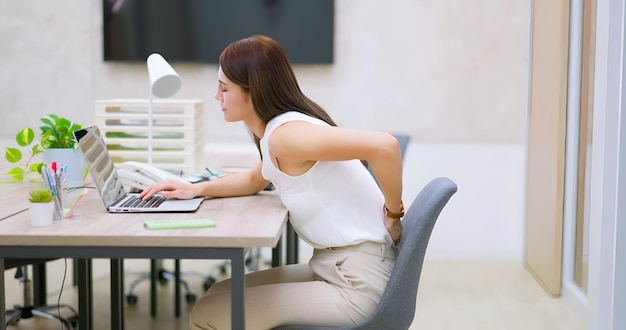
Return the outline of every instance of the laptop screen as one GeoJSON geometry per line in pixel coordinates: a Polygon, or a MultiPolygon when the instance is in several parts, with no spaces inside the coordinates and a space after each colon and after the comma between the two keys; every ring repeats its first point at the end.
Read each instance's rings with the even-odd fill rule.
{"type": "Polygon", "coordinates": [[[108,207],[121,198],[126,194],[111,158],[97,126],[92,126],[75,131],[74,135],[78,143],[78,145],[84,156],[87,167],[90,173],[106,207],[108,207]]]}

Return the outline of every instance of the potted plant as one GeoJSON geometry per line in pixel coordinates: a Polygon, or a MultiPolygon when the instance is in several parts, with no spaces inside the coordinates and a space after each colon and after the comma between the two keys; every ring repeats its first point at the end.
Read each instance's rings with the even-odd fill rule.
{"type": "Polygon", "coordinates": [[[45,163],[50,163],[54,161],[61,164],[66,164],[68,169],[66,178],[68,187],[76,187],[82,185],[85,169],[83,157],[78,150],[73,135],[73,131],[84,127],[67,119],[53,114],[50,114],[39,119],[44,124],[40,127],[40,138],[38,142],[35,141],[35,132],[32,128],[26,127],[16,134],[16,141],[19,147],[7,147],[5,154],[7,161],[14,163],[19,163],[23,158],[23,150],[31,154],[22,166],[16,166],[6,173],[16,181],[23,181],[29,173],[41,173],[43,162],[32,163],[35,156],[41,153],[45,163]]]}
{"type": "Polygon", "coordinates": [[[53,199],[54,197],[51,190],[47,188],[35,188],[29,192],[29,212],[31,225],[37,227],[47,226],[52,224],[54,213],[54,206],[53,199]]]}

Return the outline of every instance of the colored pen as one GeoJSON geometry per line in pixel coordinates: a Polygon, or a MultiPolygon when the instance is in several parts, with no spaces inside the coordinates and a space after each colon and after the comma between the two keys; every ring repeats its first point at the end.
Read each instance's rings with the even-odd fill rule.
{"type": "Polygon", "coordinates": [[[76,199],[73,203],[68,212],[67,213],[66,217],[69,218],[71,217],[75,210],[80,204],[89,191],[87,188],[84,188],[84,189],[76,199]]]}
{"type": "Polygon", "coordinates": [[[215,180],[220,178],[220,176],[209,168],[207,165],[205,168],[208,173],[210,174],[209,177],[210,180],[215,180]]]}

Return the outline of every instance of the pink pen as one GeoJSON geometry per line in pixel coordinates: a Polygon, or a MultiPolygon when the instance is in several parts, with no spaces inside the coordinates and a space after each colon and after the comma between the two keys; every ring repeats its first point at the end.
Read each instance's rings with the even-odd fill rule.
{"type": "Polygon", "coordinates": [[[89,191],[87,188],[84,188],[84,189],[76,199],[73,203],[68,212],[66,215],[66,218],[70,218],[74,212],[76,208],[77,208],[84,198],[89,191]]]}

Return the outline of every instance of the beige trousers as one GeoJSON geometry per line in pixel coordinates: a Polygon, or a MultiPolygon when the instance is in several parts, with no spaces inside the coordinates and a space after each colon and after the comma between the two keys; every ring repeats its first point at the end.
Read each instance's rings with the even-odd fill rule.
{"type": "MultiPolygon", "coordinates": [[[[337,326],[357,323],[372,313],[385,289],[395,262],[397,250],[379,243],[366,242],[355,246],[326,249],[316,249],[308,264],[289,265],[251,273],[246,275],[245,305],[246,329],[269,329],[284,325],[302,325],[337,326]]],[[[231,305],[230,280],[225,280],[212,286],[201,299],[196,302],[190,314],[190,329],[217,329],[222,330],[231,328],[231,305]]]]}

